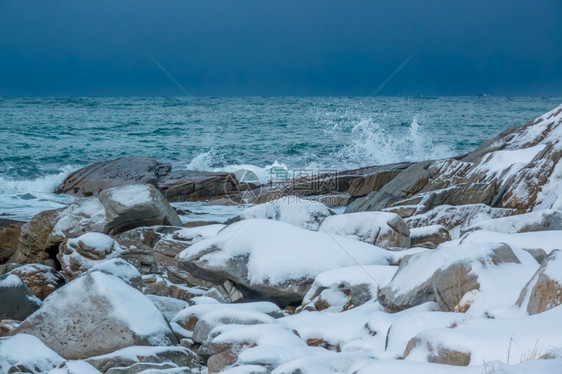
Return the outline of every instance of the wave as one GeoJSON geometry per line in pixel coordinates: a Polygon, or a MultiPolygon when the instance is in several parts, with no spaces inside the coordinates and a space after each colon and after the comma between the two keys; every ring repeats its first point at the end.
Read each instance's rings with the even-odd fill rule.
{"type": "Polygon", "coordinates": [[[69,166],[64,166],[60,168],[60,172],[55,174],[50,174],[30,179],[22,179],[20,180],[12,179],[0,176],[0,194],[7,195],[20,195],[29,194],[33,195],[48,194],[52,193],[59,184],[63,182],[67,175],[71,173],[76,168],[69,166]]]}
{"type": "Polygon", "coordinates": [[[408,161],[412,162],[450,157],[456,154],[450,146],[435,144],[430,133],[425,130],[420,123],[419,116],[415,115],[408,126],[391,127],[385,126],[372,119],[360,119],[350,127],[345,125],[335,125],[331,131],[336,133],[349,132],[349,144],[330,155],[339,168],[347,169],[382,164],[387,164],[408,161]]]}

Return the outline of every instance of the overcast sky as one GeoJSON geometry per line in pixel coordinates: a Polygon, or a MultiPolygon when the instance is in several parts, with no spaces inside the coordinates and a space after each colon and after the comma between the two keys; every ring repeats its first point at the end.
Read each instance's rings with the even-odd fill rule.
{"type": "Polygon", "coordinates": [[[55,95],[139,95],[146,96],[184,94],[148,55],[153,56],[191,95],[371,95],[397,69],[413,55],[401,70],[379,91],[378,95],[562,95],[562,0],[522,1],[518,0],[490,1],[401,0],[397,1],[311,0],[222,0],[95,0],[0,0],[0,95],[16,96],[55,95]]]}

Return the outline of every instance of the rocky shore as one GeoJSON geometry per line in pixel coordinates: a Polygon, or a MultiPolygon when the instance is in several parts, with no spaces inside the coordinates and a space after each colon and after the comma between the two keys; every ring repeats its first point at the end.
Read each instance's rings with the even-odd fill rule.
{"type": "Polygon", "coordinates": [[[241,180],[236,173],[210,173],[175,170],[169,165],[146,157],[123,158],[94,164],[71,173],[55,191],[76,196],[77,200],[65,208],[40,212],[28,223],[0,219],[0,373],[227,373],[231,374],[348,373],[561,373],[562,363],[562,146],[562,105],[523,126],[510,129],[466,155],[449,159],[376,166],[277,183],[264,186],[241,180]],[[255,204],[225,222],[185,226],[170,202],[213,200],[213,204],[235,204],[249,199],[255,204]]]}

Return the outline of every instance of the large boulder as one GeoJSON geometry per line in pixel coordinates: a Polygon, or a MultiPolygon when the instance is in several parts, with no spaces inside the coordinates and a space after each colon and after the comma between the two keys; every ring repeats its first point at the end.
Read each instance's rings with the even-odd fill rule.
{"type": "Polygon", "coordinates": [[[332,216],[325,219],[320,226],[319,231],[344,236],[350,236],[355,237],[364,242],[384,248],[395,247],[410,248],[410,232],[404,220],[394,213],[382,212],[359,212],[332,216]]]}
{"type": "Polygon", "coordinates": [[[62,356],[68,359],[81,359],[104,354],[135,345],[153,346],[168,345],[177,342],[165,318],[149,299],[140,292],[129,286],[117,277],[99,272],[92,272],[72,282],[54,293],[46,299],[41,309],[27,319],[15,330],[14,334],[24,333],[38,337],[49,347],[62,356]]]}
{"type": "Polygon", "coordinates": [[[102,191],[99,195],[100,200],[105,209],[107,220],[105,231],[111,234],[116,234],[124,232],[134,228],[143,226],[162,225],[181,226],[181,220],[175,211],[169,204],[162,194],[153,186],[148,184],[136,184],[122,187],[116,187],[102,191]]]}
{"type": "Polygon", "coordinates": [[[525,306],[528,313],[532,315],[546,311],[562,304],[562,251],[558,250],[553,250],[543,262],[541,266],[529,281],[522,291],[516,304],[525,306]]]}
{"type": "Polygon", "coordinates": [[[49,295],[57,289],[61,287],[65,284],[65,279],[60,273],[51,267],[39,264],[27,264],[10,271],[10,273],[19,277],[41,301],[43,300],[49,295]]]}
{"type": "Polygon", "coordinates": [[[179,254],[178,259],[185,269],[195,276],[219,284],[227,280],[233,281],[241,292],[249,299],[263,299],[272,300],[285,305],[300,302],[312,283],[316,275],[327,270],[350,265],[388,264],[394,261],[394,254],[377,247],[355,240],[335,235],[306,230],[286,223],[269,220],[257,220],[251,219],[232,224],[220,231],[216,236],[196,243],[179,254]]]}
{"type": "Polygon", "coordinates": [[[297,196],[286,196],[276,200],[254,206],[247,209],[239,215],[225,222],[228,224],[244,219],[269,219],[288,223],[310,230],[317,230],[322,221],[334,213],[325,205],[319,202],[307,200],[297,196]]]}
{"type": "Polygon", "coordinates": [[[38,299],[18,276],[11,274],[0,275],[0,320],[9,319],[22,321],[37,310],[41,305],[41,301],[38,299]]]}
{"type": "Polygon", "coordinates": [[[81,197],[96,196],[102,191],[114,187],[135,184],[156,184],[159,178],[169,173],[171,169],[171,165],[162,163],[154,159],[145,157],[124,157],[108,161],[95,163],[71,173],[55,190],[56,193],[64,193],[81,197]]]}
{"type": "Polygon", "coordinates": [[[412,164],[405,162],[407,163],[401,163],[385,165],[379,165],[364,169],[364,174],[350,181],[348,191],[349,195],[354,198],[365,196],[374,191],[378,191],[398,175],[405,169],[412,164]]]}
{"type": "Polygon", "coordinates": [[[45,373],[65,362],[65,359],[49,348],[38,339],[36,337],[24,334],[15,335],[15,336],[0,338],[0,373],[45,373]]]}
{"type": "Polygon", "coordinates": [[[396,312],[430,301],[437,301],[443,310],[452,311],[467,292],[480,289],[480,280],[479,275],[489,268],[504,263],[519,263],[519,258],[515,255],[510,247],[501,243],[483,243],[481,244],[448,246],[415,254],[404,259],[390,283],[379,290],[378,297],[379,302],[389,311],[396,312]]]}

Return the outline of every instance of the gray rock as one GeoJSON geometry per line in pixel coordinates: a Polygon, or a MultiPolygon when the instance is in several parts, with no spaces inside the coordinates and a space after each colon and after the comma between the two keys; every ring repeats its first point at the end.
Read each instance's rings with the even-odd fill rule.
{"type": "Polygon", "coordinates": [[[18,276],[10,274],[0,275],[0,320],[6,319],[23,321],[25,319],[37,310],[41,306],[41,302],[18,276]]]}
{"type": "Polygon", "coordinates": [[[102,191],[99,196],[100,200],[105,208],[107,220],[105,231],[111,234],[118,234],[132,229],[137,227],[157,225],[162,225],[181,226],[181,221],[175,211],[169,204],[165,198],[154,186],[148,184],[140,185],[139,184],[121,187],[117,187],[102,191]]]}
{"type": "Polygon", "coordinates": [[[117,277],[98,272],[87,274],[58,290],[46,299],[41,309],[27,319],[15,330],[14,334],[27,334],[35,336],[60,355],[68,359],[81,359],[104,354],[133,345],[170,345],[176,343],[175,337],[165,318],[152,302],[141,293],[128,285],[117,277]]]}
{"type": "Polygon", "coordinates": [[[162,313],[166,318],[169,321],[179,312],[189,306],[187,302],[179,299],[165,296],[147,295],[147,296],[162,313]]]}

